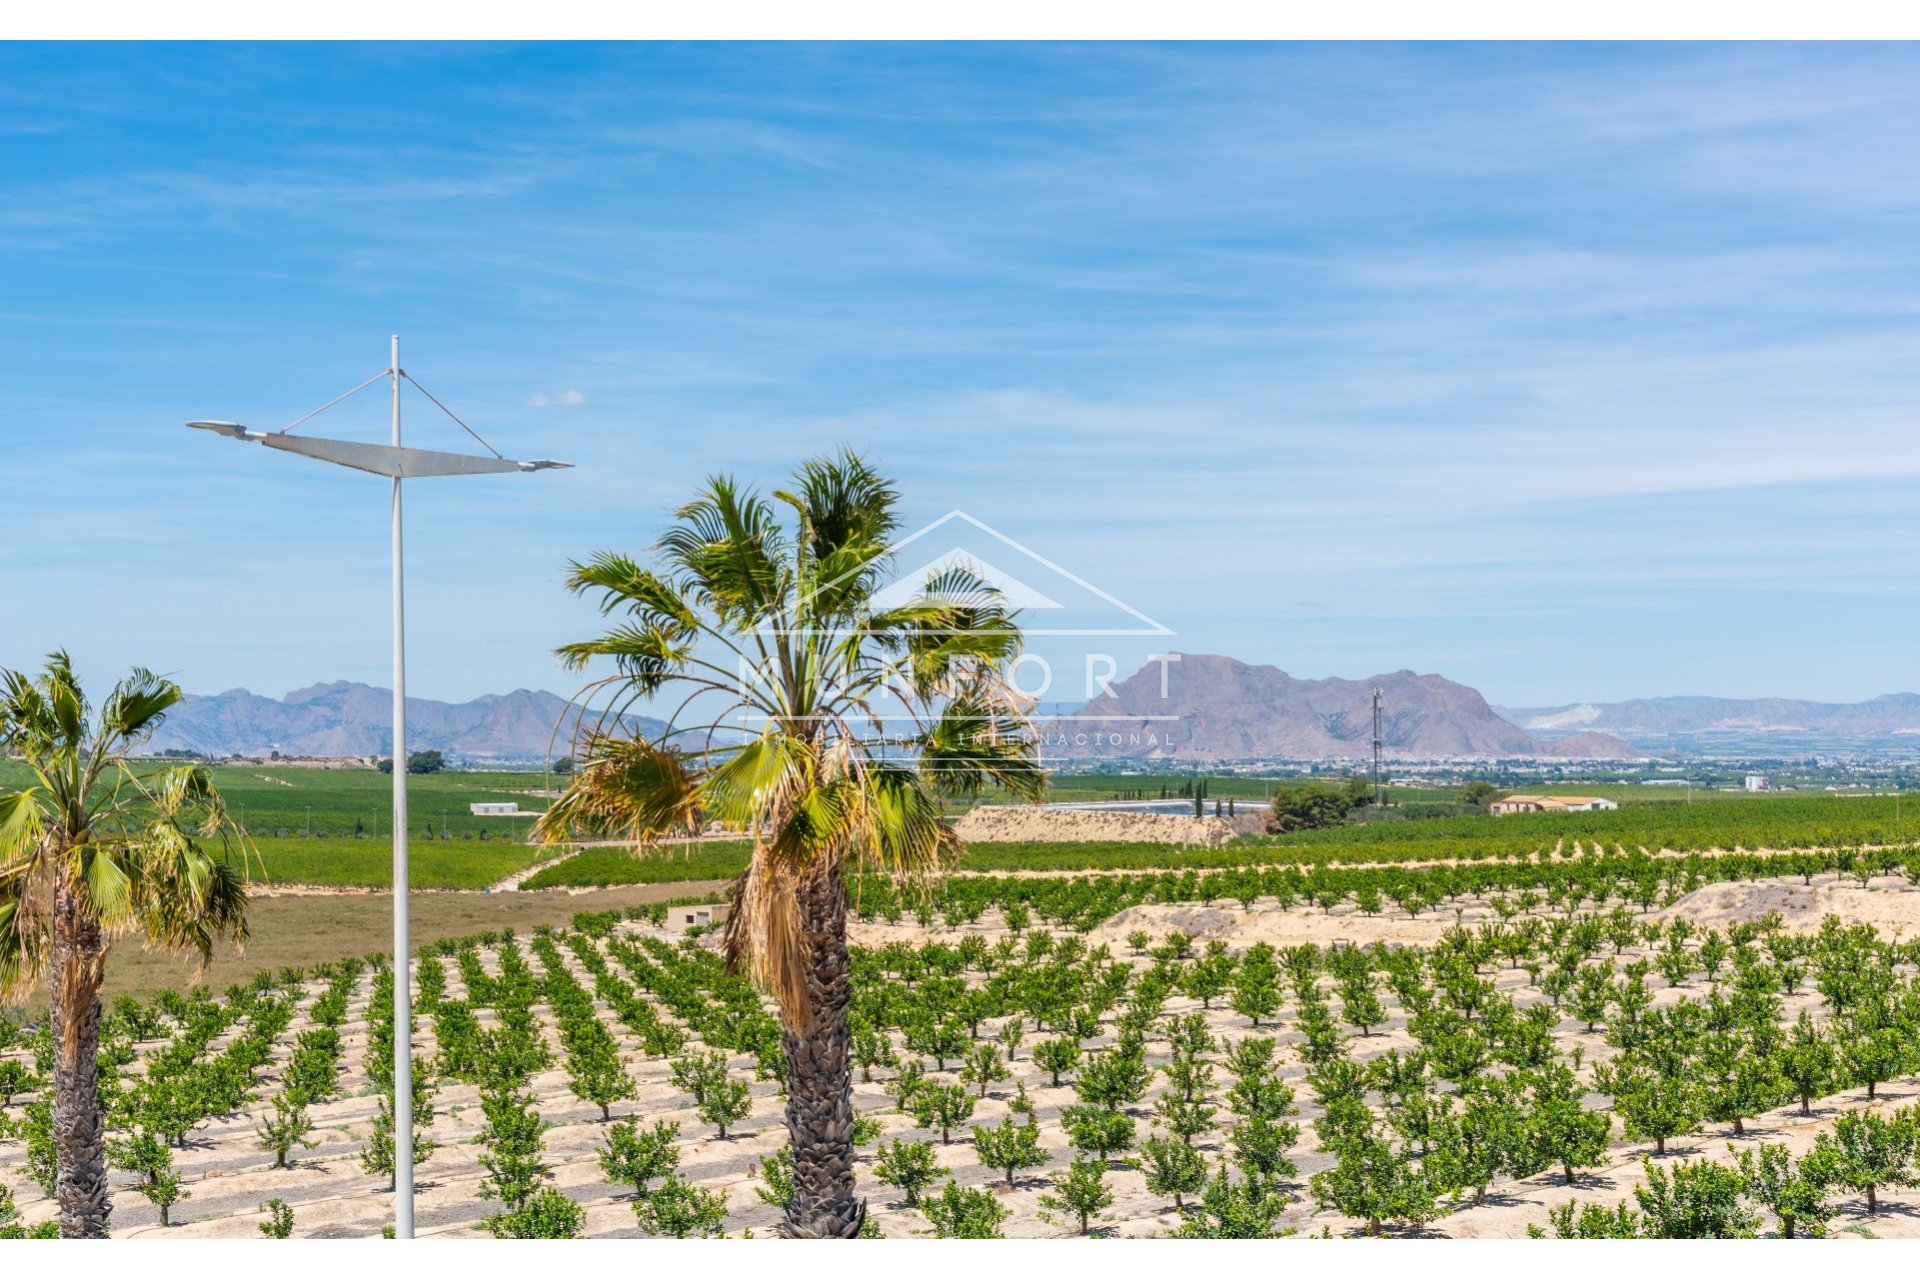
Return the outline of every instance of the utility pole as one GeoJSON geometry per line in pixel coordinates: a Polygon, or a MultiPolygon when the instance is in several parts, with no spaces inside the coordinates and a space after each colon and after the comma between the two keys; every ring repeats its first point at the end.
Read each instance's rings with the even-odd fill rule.
{"type": "Polygon", "coordinates": [[[1384,806],[1384,798],[1381,769],[1383,739],[1382,722],[1382,689],[1376,686],[1372,691],[1372,718],[1373,778],[1374,800],[1376,807],[1384,806]]]}

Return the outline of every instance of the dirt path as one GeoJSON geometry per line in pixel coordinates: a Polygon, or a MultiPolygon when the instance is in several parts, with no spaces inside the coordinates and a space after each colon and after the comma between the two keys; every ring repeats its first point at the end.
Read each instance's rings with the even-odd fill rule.
{"type": "Polygon", "coordinates": [[[513,873],[489,886],[487,892],[492,893],[518,892],[523,884],[542,871],[560,864],[576,856],[577,850],[571,850],[513,873]]]}

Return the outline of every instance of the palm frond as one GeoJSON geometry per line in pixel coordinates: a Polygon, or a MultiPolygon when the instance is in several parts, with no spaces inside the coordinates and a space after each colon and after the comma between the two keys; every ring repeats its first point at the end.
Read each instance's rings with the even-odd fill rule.
{"type": "Polygon", "coordinates": [[[584,745],[576,771],[562,795],[534,825],[534,839],[544,842],[562,842],[577,835],[630,839],[639,842],[694,829],[701,813],[695,775],[682,752],[637,737],[625,738],[596,733],[584,745]]]}
{"type": "Polygon", "coordinates": [[[43,829],[39,803],[40,794],[34,787],[0,796],[0,866],[8,864],[31,850],[43,829]]]}
{"type": "Polygon", "coordinates": [[[179,685],[143,668],[137,668],[115,686],[102,706],[100,716],[100,730],[103,737],[109,735],[121,741],[130,741],[158,726],[166,711],[180,701],[183,695],[179,685]]]}

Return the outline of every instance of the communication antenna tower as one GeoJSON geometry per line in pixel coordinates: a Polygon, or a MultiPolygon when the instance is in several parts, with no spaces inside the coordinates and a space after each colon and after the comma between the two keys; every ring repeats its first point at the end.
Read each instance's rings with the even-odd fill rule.
{"type": "Polygon", "coordinates": [[[1383,740],[1382,723],[1382,689],[1376,686],[1372,691],[1372,706],[1373,728],[1372,740],[1373,754],[1373,778],[1374,802],[1376,806],[1384,806],[1384,799],[1381,766],[1383,740]]]}

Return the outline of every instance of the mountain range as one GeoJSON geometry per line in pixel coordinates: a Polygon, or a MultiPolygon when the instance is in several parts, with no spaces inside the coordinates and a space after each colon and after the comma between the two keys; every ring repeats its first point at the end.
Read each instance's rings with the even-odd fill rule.
{"type": "MultiPolygon", "coordinates": [[[[1366,759],[1372,753],[1372,689],[1383,692],[1383,754],[1402,759],[1560,758],[1574,760],[1625,760],[1687,752],[1759,756],[1826,750],[1905,751],[1920,749],[1920,694],[1892,694],[1849,705],[1786,699],[1663,698],[1526,708],[1493,707],[1477,690],[1439,675],[1404,670],[1358,680],[1297,678],[1272,665],[1250,664],[1224,655],[1186,654],[1148,664],[1080,708],[1049,706],[1042,711],[1043,753],[1051,759],[1366,759]]],[[[277,699],[240,689],[187,698],[171,712],[146,749],[192,751],[213,757],[270,754],[341,758],[385,755],[391,744],[391,692],[365,684],[340,681],[309,686],[277,699]]],[[[555,693],[523,689],[461,703],[408,699],[409,749],[438,749],[460,764],[526,763],[566,750],[579,714],[555,693]]],[[[665,730],[659,720],[631,715],[629,728],[652,736],[665,730]]]]}
{"type": "Polygon", "coordinates": [[[1648,754],[1601,732],[1577,734],[1559,743],[1545,743],[1496,712],[1478,691],[1443,677],[1404,670],[1360,680],[1296,678],[1275,666],[1249,664],[1223,655],[1181,654],[1164,663],[1152,662],[1069,715],[1045,721],[1043,735],[1048,756],[1126,757],[1193,759],[1291,759],[1368,758],[1373,750],[1372,691],[1382,690],[1382,754],[1398,758],[1560,757],[1588,759],[1637,759],[1648,754]]]}
{"type": "MultiPolygon", "coordinates": [[[[276,699],[238,688],[214,695],[189,695],[171,711],[144,749],[157,753],[172,750],[194,751],[211,757],[270,754],[337,758],[382,756],[390,753],[392,737],[392,691],[360,683],[339,681],[308,686],[276,699]]],[[[458,703],[407,698],[408,751],[437,750],[464,764],[541,761],[567,750],[578,713],[564,699],[550,692],[523,689],[458,703]]],[[[629,716],[629,724],[650,735],[665,729],[660,720],[629,716]]]]}
{"type": "Polygon", "coordinates": [[[1898,692],[1855,703],[1831,703],[1779,698],[1738,699],[1694,696],[1639,699],[1610,703],[1579,703],[1555,707],[1496,708],[1502,716],[1537,736],[1555,739],[1571,733],[1604,732],[1654,750],[1671,746],[1697,750],[1785,752],[1803,749],[1868,749],[1878,747],[1920,747],[1920,695],[1898,692]]]}

